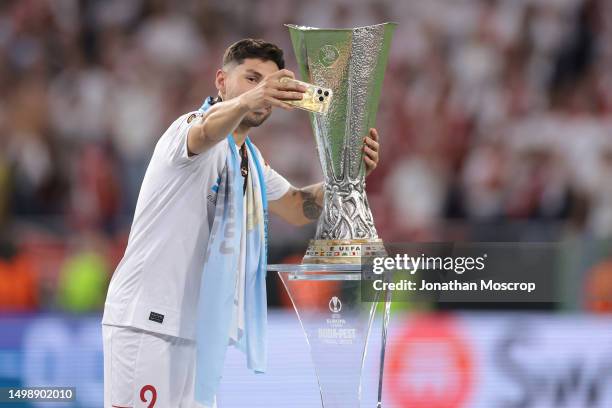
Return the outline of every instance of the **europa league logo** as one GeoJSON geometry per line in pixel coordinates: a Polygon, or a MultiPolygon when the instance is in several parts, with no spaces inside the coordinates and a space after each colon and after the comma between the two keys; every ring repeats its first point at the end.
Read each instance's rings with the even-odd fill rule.
{"type": "Polygon", "coordinates": [[[329,303],[329,307],[330,311],[334,313],[338,313],[340,312],[342,308],[342,304],[340,300],[337,296],[333,296],[330,301],[329,303]]]}

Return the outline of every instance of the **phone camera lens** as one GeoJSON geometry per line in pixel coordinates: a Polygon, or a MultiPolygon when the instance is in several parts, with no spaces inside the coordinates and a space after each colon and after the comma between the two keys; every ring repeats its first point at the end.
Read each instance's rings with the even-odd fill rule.
{"type": "Polygon", "coordinates": [[[324,97],[322,96],[320,96],[319,99],[319,101],[322,101],[320,102],[324,101],[324,97]]]}
{"type": "Polygon", "coordinates": [[[327,91],[325,91],[324,94],[326,97],[329,96],[329,92],[327,91]]]}
{"type": "Polygon", "coordinates": [[[317,92],[319,95],[322,94],[322,90],[320,89],[318,89],[317,92]]]}

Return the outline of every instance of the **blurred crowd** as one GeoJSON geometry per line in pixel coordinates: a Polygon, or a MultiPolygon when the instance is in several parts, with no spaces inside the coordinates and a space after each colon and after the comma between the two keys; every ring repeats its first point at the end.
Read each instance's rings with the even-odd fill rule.
{"type": "MultiPolygon", "coordinates": [[[[279,44],[285,51],[288,68],[297,69],[285,22],[320,27],[354,27],[388,21],[399,22],[393,42],[377,121],[382,147],[380,166],[367,181],[368,195],[379,233],[385,240],[557,240],[568,234],[606,239],[612,235],[612,3],[604,0],[349,0],[317,1],[255,0],[251,1],[191,0],[175,2],[168,0],[7,0],[0,2],[0,247],[0,282],[32,269],[44,289],[22,294],[15,304],[65,305],[74,311],[98,308],[103,297],[84,295],[81,287],[103,288],[124,247],[141,181],[157,139],[178,115],[197,108],[206,96],[216,94],[213,78],[226,46],[243,37],[263,38],[279,44]],[[24,267],[24,253],[32,267],[24,267]]],[[[269,163],[298,187],[322,179],[307,115],[296,111],[274,113],[267,123],[251,133],[269,163]]],[[[314,230],[300,230],[272,221],[271,249],[274,256],[284,256],[296,248],[302,251],[314,230]]],[[[17,296],[10,286],[0,286],[0,300],[17,296]]]]}
{"type": "Polygon", "coordinates": [[[612,184],[607,181],[612,173],[612,122],[608,121],[612,106],[612,41],[612,6],[610,2],[591,0],[573,1],[467,1],[401,2],[406,21],[399,28],[402,45],[396,48],[390,71],[393,82],[403,86],[387,86],[389,106],[381,112],[385,123],[394,123],[385,133],[384,156],[388,171],[382,192],[392,200],[390,213],[417,237],[436,238],[436,226],[448,219],[464,219],[469,222],[502,224],[514,221],[565,222],[573,229],[600,237],[612,236],[612,184]]]}

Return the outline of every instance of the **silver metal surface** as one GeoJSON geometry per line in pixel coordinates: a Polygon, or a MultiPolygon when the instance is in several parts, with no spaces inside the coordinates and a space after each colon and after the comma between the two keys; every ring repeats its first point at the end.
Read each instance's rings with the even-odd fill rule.
{"type": "Polygon", "coordinates": [[[324,205],[317,227],[315,240],[348,240],[363,239],[376,240],[378,236],[365,192],[365,165],[363,161],[364,138],[374,125],[388,54],[388,50],[395,23],[386,23],[351,29],[322,29],[289,25],[293,44],[303,78],[308,82],[332,89],[334,96],[326,115],[314,114],[310,116],[317,145],[317,149],[325,180],[324,205]]]}

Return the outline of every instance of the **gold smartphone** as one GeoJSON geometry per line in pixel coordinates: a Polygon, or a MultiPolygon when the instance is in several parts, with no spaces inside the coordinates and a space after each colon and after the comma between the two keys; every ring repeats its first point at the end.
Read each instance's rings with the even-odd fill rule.
{"type": "Polygon", "coordinates": [[[318,86],[290,78],[291,77],[284,77],[280,79],[281,84],[289,81],[304,86],[306,90],[301,100],[283,101],[284,102],[293,105],[298,108],[312,112],[326,114],[328,111],[331,100],[333,96],[332,90],[330,89],[318,86]]]}

